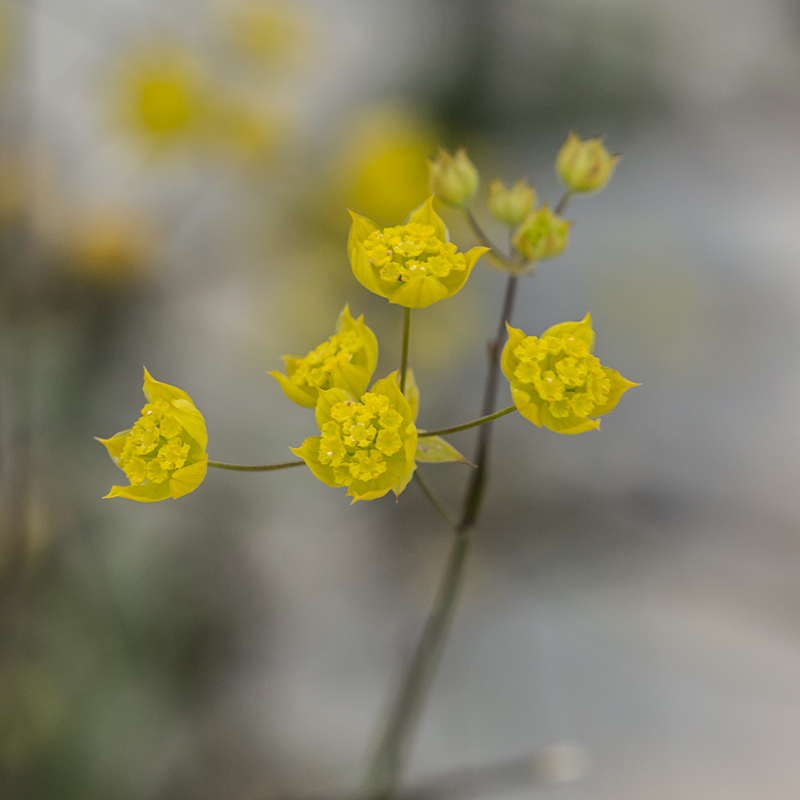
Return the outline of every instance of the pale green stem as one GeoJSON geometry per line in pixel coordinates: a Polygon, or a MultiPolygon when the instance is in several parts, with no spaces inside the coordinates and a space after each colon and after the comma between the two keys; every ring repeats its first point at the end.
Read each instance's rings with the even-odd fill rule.
{"type": "Polygon", "coordinates": [[[305,461],[297,461],[285,462],[267,465],[246,465],[232,464],[213,461],[207,461],[209,467],[238,471],[255,472],[271,471],[285,469],[304,465],[305,461]]]}
{"type": "Polygon", "coordinates": [[[400,389],[401,393],[405,394],[406,377],[408,362],[408,355],[410,332],[411,308],[405,307],[404,322],[400,377],[400,389]]]}
{"type": "Polygon", "coordinates": [[[418,468],[417,468],[414,474],[414,478],[430,502],[436,510],[448,524],[454,530],[457,524],[457,520],[438,498],[430,487],[421,475],[418,468]]]}
{"type": "Polygon", "coordinates": [[[416,720],[429,684],[436,670],[441,652],[453,615],[464,573],[464,567],[471,540],[468,530],[455,534],[447,564],[434,605],[412,660],[404,675],[403,681],[389,713],[387,726],[376,750],[368,776],[366,796],[369,800],[385,800],[393,794],[409,738],[409,734],[416,720]]]}
{"type": "Polygon", "coordinates": [[[484,416],[467,423],[447,428],[431,431],[419,431],[419,437],[422,438],[430,436],[443,436],[483,425],[511,413],[516,410],[516,406],[512,405],[499,411],[484,416]]]}

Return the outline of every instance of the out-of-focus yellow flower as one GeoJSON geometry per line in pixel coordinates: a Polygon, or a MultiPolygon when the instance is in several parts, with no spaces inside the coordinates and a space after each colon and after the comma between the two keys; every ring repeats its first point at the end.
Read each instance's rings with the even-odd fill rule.
{"type": "Polygon", "coordinates": [[[134,214],[120,211],[105,211],[89,215],[72,223],[66,240],[63,244],[65,265],[73,275],[110,288],[118,287],[140,280],[145,275],[147,263],[155,247],[152,233],[145,221],[134,214]]]}
{"type": "Polygon", "coordinates": [[[317,479],[332,487],[346,486],[353,501],[377,499],[392,491],[398,496],[406,487],[414,472],[417,435],[412,406],[400,391],[395,372],[374,384],[371,390],[357,399],[342,389],[321,390],[316,408],[316,420],[322,436],[307,437],[299,448],[291,448],[293,453],[303,459],[317,479]]]}
{"type": "Polygon", "coordinates": [[[507,188],[501,180],[495,179],[490,183],[487,203],[491,213],[496,220],[510,227],[515,227],[521,224],[531,212],[536,202],[536,194],[534,188],[528,185],[524,179],[520,178],[511,189],[507,188]]]}
{"type": "Polygon", "coordinates": [[[123,431],[106,440],[97,438],[107,449],[112,459],[126,473],[130,486],[113,486],[107,497],[123,497],[143,502],[155,502],[172,497],[176,499],[195,490],[204,479],[207,469],[207,433],[204,419],[187,393],[176,387],[155,381],[145,368],[143,391],[148,401],[142,410],[142,416],[129,430],[123,431]]]}
{"type": "Polygon", "coordinates": [[[339,150],[334,157],[334,191],[338,199],[329,205],[357,208],[380,224],[389,224],[422,203],[429,194],[427,156],[435,145],[437,134],[432,127],[411,110],[395,105],[369,109],[353,118],[343,133],[339,150]]]}
{"type": "Polygon", "coordinates": [[[363,315],[354,321],[346,304],[337,322],[335,334],[304,357],[282,356],[286,363],[287,375],[272,370],[269,374],[278,381],[287,397],[302,406],[315,407],[321,391],[334,388],[346,390],[355,397],[359,397],[366,391],[377,363],[378,351],[377,339],[372,331],[364,322],[363,315]]]}
{"type": "Polygon", "coordinates": [[[570,132],[569,136],[557,155],[556,162],[556,170],[562,182],[571,193],[590,193],[598,191],[603,188],[610,178],[619,159],[620,155],[610,155],[599,138],[581,140],[574,132],[570,132]]]}
{"type": "Polygon", "coordinates": [[[502,354],[502,369],[511,386],[514,403],[523,416],[539,427],[545,427],[558,433],[575,434],[600,427],[597,418],[612,410],[626,390],[637,385],[621,376],[617,371],[602,366],[597,358],[592,355],[595,337],[591,324],[591,317],[589,313],[581,322],[564,322],[551,327],[539,338],[527,335],[521,330],[508,326],[509,337],[502,354]]]}
{"type": "Polygon", "coordinates": [[[123,131],[139,138],[149,146],[158,149],[182,142],[195,141],[207,133],[210,86],[208,78],[198,59],[182,47],[165,45],[151,47],[129,53],[120,64],[118,83],[114,91],[116,116],[123,131]]]}
{"type": "Polygon", "coordinates": [[[250,159],[271,155],[283,137],[285,124],[277,115],[270,113],[248,98],[228,93],[218,89],[209,101],[208,122],[208,143],[213,149],[229,155],[240,156],[250,159]]]}
{"type": "Polygon", "coordinates": [[[353,273],[363,286],[393,303],[412,308],[422,308],[453,295],[462,288],[476,262],[490,248],[474,247],[465,253],[458,253],[455,245],[448,242],[448,230],[435,211],[432,197],[411,214],[406,224],[380,230],[372,221],[351,211],[352,223],[348,244],[348,249],[353,273]]]}
{"type": "Polygon", "coordinates": [[[275,65],[292,60],[305,45],[305,36],[308,26],[306,20],[302,18],[297,8],[288,3],[266,2],[259,0],[227,0],[221,8],[222,13],[221,22],[222,33],[235,50],[255,60],[268,65],[275,65]]]}
{"type": "Polygon", "coordinates": [[[431,192],[441,201],[451,206],[460,207],[465,207],[474,194],[479,184],[479,176],[478,171],[467,156],[463,148],[459,149],[453,158],[446,149],[441,148],[436,159],[429,159],[430,185],[431,192]]]}
{"type": "Polygon", "coordinates": [[[568,244],[569,230],[573,222],[560,217],[552,212],[546,203],[538,209],[529,215],[513,238],[513,244],[527,261],[538,261],[553,258],[561,254],[568,244]]]}

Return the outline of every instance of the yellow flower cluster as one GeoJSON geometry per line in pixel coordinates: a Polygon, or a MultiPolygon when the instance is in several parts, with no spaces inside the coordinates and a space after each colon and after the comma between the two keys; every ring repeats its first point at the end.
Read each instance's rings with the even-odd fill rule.
{"type": "Polygon", "coordinates": [[[396,372],[374,384],[371,391],[363,394],[359,400],[340,389],[321,391],[316,408],[316,420],[322,435],[307,438],[299,448],[292,448],[293,453],[303,459],[318,479],[333,487],[346,486],[353,500],[370,500],[383,496],[392,490],[398,495],[403,491],[415,469],[414,459],[417,447],[417,430],[414,423],[414,412],[409,402],[399,390],[396,372]]]}
{"type": "Polygon", "coordinates": [[[169,497],[178,498],[194,490],[205,477],[207,466],[207,433],[204,419],[187,394],[178,388],[154,380],[145,368],[144,392],[149,402],[142,408],[140,419],[128,430],[119,433],[107,440],[100,439],[117,465],[124,471],[131,485],[126,487],[114,486],[106,497],[124,497],[145,502],[155,502],[169,497]]]}
{"type": "Polygon", "coordinates": [[[275,371],[269,372],[280,384],[287,397],[302,406],[315,407],[320,391],[335,388],[343,389],[358,397],[366,390],[377,363],[378,345],[375,335],[365,323],[362,315],[355,321],[349,311],[349,307],[345,306],[336,325],[336,333],[302,358],[283,356],[287,369],[287,376],[275,371]]]}
{"type": "Polygon", "coordinates": [[[508,326],[509,338],[502,355],[502,368],[511,385],[514,402],[521,414],[539,427],[544,426],[559,433],[574,434],[599,427],[598,417],[608,413],[617,403],[624,392],[636,384],[624,378],[616,371],[603,366],[592,353],[595,336],[591,326],[591,318],[589,314],[580,322],[564,322],[550,328],[539,338],[527,335],[521,330],[508,326]]]}
{"type": "Polygon", "coordinates": [[[406,224],[382,229],[366,218],[351,212],[353,221],[348,245],[352,269],[356,277],[366,288],[396,304],[412,308],[425,307],[453,295],[462,288],[476,262],[489,248],[475,247],[465,253],[459,253],[455,245],[449,243],[447,229],[433,208],[431,196],[420,208],[413,212],[406,224]]]}

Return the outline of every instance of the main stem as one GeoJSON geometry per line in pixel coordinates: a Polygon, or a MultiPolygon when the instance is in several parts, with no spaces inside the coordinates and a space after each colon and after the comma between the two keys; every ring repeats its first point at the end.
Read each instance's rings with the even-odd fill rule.
{"type": "Polygon", "coordinates": [[[405,307],[402,348],[400,378],[400,391],[404,394],[405,390],[408,361],[408,357],[410,330],[411,307],[405,307]]]}
{"type": "MultiPolygon", "coordinates": [[[[413,726],[416,721],[428,688],[435,672],[458,599],[471,540],[470,531],[476,521],[485,487],[491,423],[482,426],[479,433],[475,461],[476,465],[466,491],[462,513],[455,527],[455,535],[443,577],[435,601],[412,659],[393,703],[384,732],[380,739],[368,773],[366,792],[367,800],[387,800],[394,792],[413,726]]],[[[508,279],[500,322],[496,337],[489,345],[489,366],[483,401],[482,416],[492,415],[495,411],[499,374],[500,355],[506,335],[506,323],[510,320],[516,295],[517,277],[512,275],[508,279]]],[[[408,341],[404,336],[404,350],[408,341]]]]}

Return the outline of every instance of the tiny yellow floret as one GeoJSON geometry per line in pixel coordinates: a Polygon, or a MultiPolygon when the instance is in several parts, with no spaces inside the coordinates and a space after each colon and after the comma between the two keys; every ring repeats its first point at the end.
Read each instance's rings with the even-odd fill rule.
{"type": "Polygon", "coordinates": [[[561,254],[568,244],[569,230],[573,221],[566,220],[552,212],[546,203],[538,209],[529,215],[513,238],[513,244],[527,261],[539,261],[554,258],[561,254]]]}
{"type": "Polygon", "coordinates": [[[145,368],[143,390],[148,402],[142,409],[140,418],[131,429],[118,433],[109,439],[98,439],[107,449],[112,459],[125,473],[130,486],[113,486],[107,497],[124,497],[143,502],[154,502],[172,497],[176,499],[196,489],[203,480],[207,469],[207,433],[204,419],[188,395],[180,389],[154,380],[145,368]]]}
{"type": "Polygon", "coordinates": [[[407,224],[380,229],[371,221],[351,211],[352,223],[348,245],[348,249],[353,273],[364,287],[394,303],[411,308],[421,308],[452,296],[462,288],[476,262],[489,248],[474,247],[465,253],[459,253],[455,245],[450,243],[446,227],[433,208],[432,197],[411,214],[407,224]]]}
{"type": "Polygon", "coordinates": [[[489,184],[489,193],[487,202],[490,212],[496,220],[512,228],[521,224],[526,218],[534,207],[536,202],[536,196],[534,188],[528,185],[524,179],[518,179],[511,189],[507,188],[501,180],[495,179],[489,184]]]}
{"type": "Polygon", "coordinates": [[[637,384],[626,379],[614,370],[602,366],[593,353],[595,335],[591,325],[591,317],[588,313],[581,322],[564,322],[551,327],[539,338],[527,335],[521,330],[508,326],[509,337],[502,354],[502,370],[510,384],[513,400],[521,414],[536,425],[561,433],[572,434],[599,428],[598,418],[612,410],[624,392],[637,384]]]}
{"type": "Polygon", "coordinates": [[[461,147],[453,157],[444,149],[440,149],[437,159],[428,159],[431,192],[440,200],[449,205],[457,207],[465,207],[476,191],[479,184],[479,176],[478,171],[467,156],[465,150],[461,147]]]}
{"type": "Polygon", "coordinates": [[[556,170],[562,182],[570,192],[587,194],[598,191],[604,187],[612,175],[620,156],[609,154],[600,138],[581,140],[574,132],[570,132],[568,138],[558,153],[556,161],[556,170]]]}
{"type": "Polygon", "coordinates": [[[378,344],[374,332],[364,323],[363,315],[354,321],[347,304],[340,315],[335,328],[336,333],[302,358],[288,355],[282,357],[286,364],[287,375],[272,370],[268,373],[276,379],[289,399],[302,406],[315,407],[321,391],[333,388],[343,389],[355,396],[361,396],[368,386],[376,367],[378,355],[378,344]]]}

